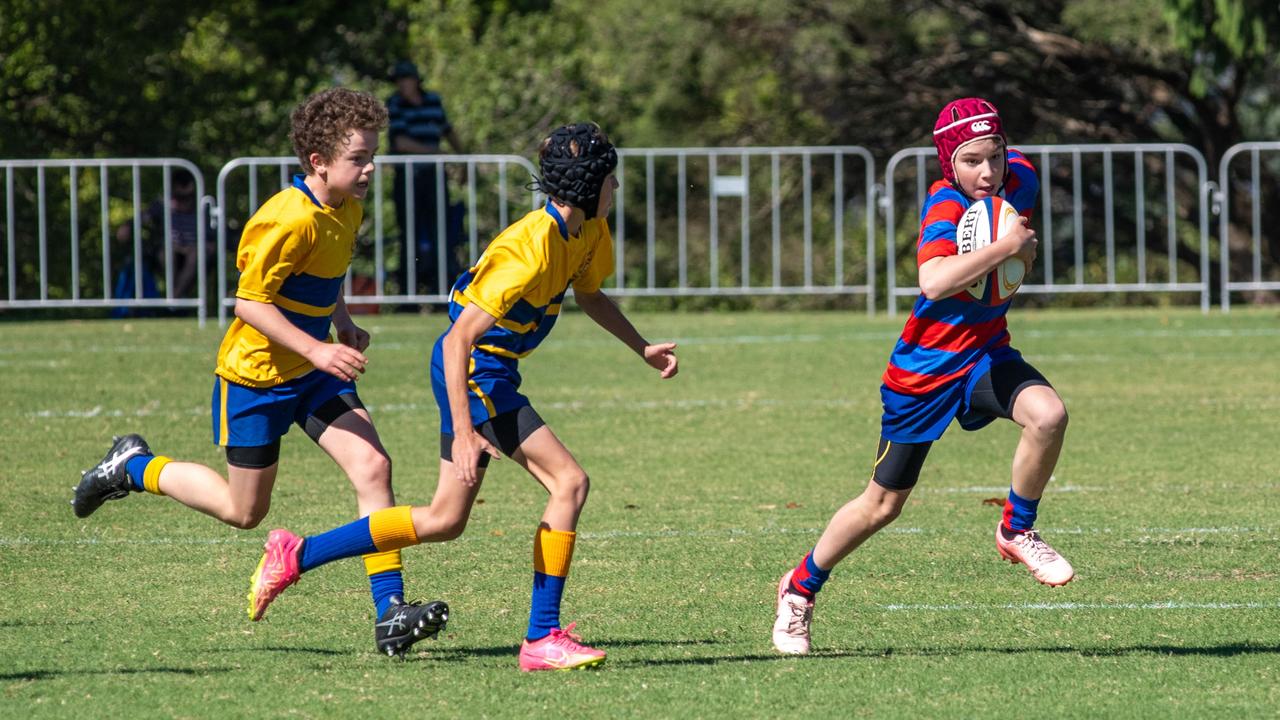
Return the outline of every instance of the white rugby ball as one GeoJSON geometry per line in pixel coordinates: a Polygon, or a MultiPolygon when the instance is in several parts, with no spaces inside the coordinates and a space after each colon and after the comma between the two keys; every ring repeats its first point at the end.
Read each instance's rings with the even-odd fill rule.
{"type": "MultiPolygon", "coordinates": [[[[959,254],[963,255],[985,247],[1006,234],[1020,222],[1018,213],[1011,204],[996,195],[979,201],[970,206],[958,223],[956,239],[959,254]]],[[[1025,263],[1019,258],[1015,257],[1007,259],[968,288],[968,292],[977,300],[995,305],[1009,300],[1022,284],[1026,271],[1025,263]]]]}

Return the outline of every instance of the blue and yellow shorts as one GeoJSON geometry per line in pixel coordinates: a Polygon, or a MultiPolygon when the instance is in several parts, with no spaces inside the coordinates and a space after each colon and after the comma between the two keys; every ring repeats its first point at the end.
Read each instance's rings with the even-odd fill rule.
{"type": "MultiPolygon", "coordinates": [[[[530,401],[518,391],[522,379],[518,371],[518,360],[500,357],[481,351],[473,350],[470,359],[468,396],[473,426],[478,426],[496,416],[531,405],[530,401]]],[[[438,405],[441,421],[441,432],[447,435],[454,435],[450,407],[445,382],[442,355],[443,336],[434,344],[430,367],[432,390],[438,405]]]]}
{"type": "Polygon", "coordinates": [[[255,447],[269,445],[283,437],[294,423],[306,429],[306,420],[328,402],[342,395],[356,395],[355,382],[342,380],[320,370],[314,370],[304,375],[274,387],[258,388],[239,385],[219,376],[215,378],[212,397],[213,439],[216,445],[234,447],[255,447]]]}

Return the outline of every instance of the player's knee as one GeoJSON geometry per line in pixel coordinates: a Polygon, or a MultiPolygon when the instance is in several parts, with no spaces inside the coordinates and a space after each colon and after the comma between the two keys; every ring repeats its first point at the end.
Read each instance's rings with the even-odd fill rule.
{"type": "Polygon", "coordinates": [[[248,530],[254,529],[260,525],[267,515],[267,509],[250,508],[246,510],[239,510],[233,511],[230,517],[224,518],[224,521],[237,529],[248,530]]]}
{"type": "Polygon", "coordinates": [[[390,487],[392,472],[392,462],[389,456],[372,448],[357,459],[350,474],[350,479],[359,489],[366,488],[377,490],[384,490],[390,487]]]}
{"type": "Polygon", "coordinates": [[[441,519],[438,530],[435,536],[441,541],[448,541],[456,539],[460,537],[464,534],[468,521],[468,517],[450,517],[441,519]]]}
{"type": "Polygon", "coordinates": [[[464,532],[467,527],[469,512],[440,508],[437,504],[426,508],[424,513],[422,508],[414,508],[414,521],[415,531],[420,541],[443,542],[459,538],[464,532]]]}
{"type": "Polygon", "coordinates": [[[1065,405],[1060,401],[1046,405],[1038,410],[1032,418],[1030,424],[1032,429],[1036,434],[1046,438],[1059,439],[1064,436],[1069,420],[1065,405]]]}
{"type": "Polygon", "coordinates": [[[904,504],[895,493],[886,493],[871,509],[871,522],[877,529],[887,526],[900,516],[904,504]]]}
{"type": "Polygon", "coordinates": [[[576,506],[580,507],[585,504],[589,492],[590,482],[589,477],[581,468],[576,468],[557,477],[552,494],[562,499],[569,500],[576,506]]]}

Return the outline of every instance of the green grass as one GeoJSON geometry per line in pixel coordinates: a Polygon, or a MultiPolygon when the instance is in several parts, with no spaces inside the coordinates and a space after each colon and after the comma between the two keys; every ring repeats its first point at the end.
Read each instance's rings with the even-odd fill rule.
{"type": "MultiPolygon", "coordinates": [[[[634,320],[653,338],[680,338],[681,376],[665,383],[580,314],[571,314],[526,365],[525,390],[593,477],[563,614],[610,657],[599,671],[528,675],[516,672],[515,655],[527,618],[532,533],[545,495],[509,461],[492,466],[466,535],[456,542],[405,551],[410,595],[449,601],[454,619],[439,642],[423,642],[403,664],[374,653],[371,605],[359,561],[346,561],[307,575],[256,625],[245,619],[244,593],[268,527],[318,532],[354,516],[353,494],[336,468],[296,429],[286,438],[272,514],[256,531],[235,531],[165,499],[132,495],[79,522],[66,504],[79,471],[101,458],[113,432],[140,431],[162,453],[224,467],[209,439],[210,369],[221,332],[183,321],[0,324],[0,717],[781,717],[812,706],[820,715],[904,717],[1112,716],[1241,717],[1272,715],[1280,705],[1280,615],[1277,417],[1280,412],[1280,330],[1276,311],[1014,312],[1014,344],[1057,385],[1072,415],[1067,446],[1041,508],[1040,527],[1079,569],[1075,583],[1050,590],[996,557],[991,538],[1007,479],[1017,428],[1002,422],[974,435],[953,428],[933,452],[903,517],[839,566],[816,608],[814,655],[779,658],[769,644],[775,579],[809,549],[832,512],[866,483],[878,433],[880,372],[902,321],[846,313],[639,315],[634,320]]],[[[443,325],[439,315],[365,318],[375,337],[361,391],[393,456],[399,500],[424,504],[434,490],[438,421],[427,383],[426,352],[443,325]]]]}

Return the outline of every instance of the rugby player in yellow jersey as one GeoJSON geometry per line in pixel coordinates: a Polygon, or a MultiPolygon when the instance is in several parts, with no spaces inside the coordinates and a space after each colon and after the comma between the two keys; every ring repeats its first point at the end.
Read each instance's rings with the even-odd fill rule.
{"type": "Polygon", "coordinates": [[[275,597],[310,569],[343,557],[453,539],[462,535],[490,458],[506,455],[530,473],[551,495],[534,535],[532,600],[528,630],[518,656],[522,671],[581,668],[603,663],[606,653],[582,644],[571,625],[560,627],[560,605],[574,547],[576,525],[588,493],[588,475],[521,394],[517,364],[540,344],[557,320],[565,294],[572,286],[576,301],[585,313],[668,379],[678,372],[674,343],[649,344],[600,288],[613,268],[612,240],[605,217],[616,188],[616,153],[601,129],[589,122],[557,128],[541,145],[539,187],[550,199],[501,233],[453,287],[450,305],[451,326],[435,344],[431,364],[432,387],[441,411],[441,457],[437,489],[430,506],[389,508],[323,534],[302,538],[284,530],[272,530],[251,589],[251,615],[260,616],[275,597]]]}
{"type": "MultiPolygon", "coordinates": [[[[305,173],[262,205],[246,224],[237,254],[238,284],[234,319],[219,349],[212,399],[213,441],[226,449],[227,479],[209,467],[153,454],[140,435],[118,437],[103,461],[83,474],[72,502],[77,517],[87,517],[107,501],[139,490],[169,497],[237,528],[252,529],[266,516],[277,471],[281,439],[295,423],[343,469],[355,488],[359,515],[394,506],[390,460],[356,391],[355,378],[366,370],[369,334],[354,324],[340,294],[363,213],[379,132],[387,124],[387,112],[380,101],[368,94],[337,87],[306,99],[291,114],[291,141],[305,173]],[[330,324],[336,329],[339,343],[330,338],[330,324]]],[[[448,612],[443,603],[405,603],[399,552],[368,553],[365,563],[376,608],[375,642],[380,652],[396,653],[443,627],[448,612]]]]}

